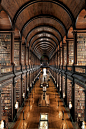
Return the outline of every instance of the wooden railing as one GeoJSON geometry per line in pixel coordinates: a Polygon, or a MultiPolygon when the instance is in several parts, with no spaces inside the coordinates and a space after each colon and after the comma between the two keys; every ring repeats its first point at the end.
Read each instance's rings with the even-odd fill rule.
{"type": "MultiPolygon", "coordinates": [[[[68,65],[67,66],[63,66],[63,68],[61,65],[58,69],[63,70],[62,69],[69,72],[82,74],[86,74],[86,66],[73,65],[72,66],[68,65]]],[[[52,66],[49,67],[53,70],[52,71],[56,72],[54,71],[58,71],[57,70],[57,68],[56,68],[52,66]]]]}

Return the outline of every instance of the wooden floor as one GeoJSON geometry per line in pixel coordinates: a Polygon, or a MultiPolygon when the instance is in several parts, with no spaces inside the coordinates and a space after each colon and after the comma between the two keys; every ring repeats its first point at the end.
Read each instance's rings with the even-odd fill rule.
{"type": "MultiPolygon", "coordinates": [[[[40,88],[40,80],[42,79],[39,79],[36,83],[29,98],[28,99],[26,103],[25,101],[25,105],[23,109],[24,113],[24,116],[25,120],[23,120],[23,113],[21,113],[18,119],[15,124],[14,128],[12,129],[38,129],[39,122],[40,118],[40,113],[48,113],[48,119],[49,125],[49,129],[73,129],[72,123],[70,121],[67,113],[64,107],[62,102],[59,97],[58,93],[57,93],[53,82],[52,79],[50,79],[49,84],[49,88],[47,88],[47,92],[45,92],[49,95],[50,99],[50,106],[48,107],[39,107],[38,104],[38,100],[40,96],[43,92],[42,93],[42,88],[40,88]],[[62,120],[62,111],[64,111],[64,120],[62,120]],[[30,101],[30,107],[29,104],[29,99],[30,101]],[[58,104],[58,99],[59,101],[59,107],[58,104]],[[32,97],[33,95],[33,99],[32,97]]],[[[42,74],[40,77],[42,78],[42,74]]]]}

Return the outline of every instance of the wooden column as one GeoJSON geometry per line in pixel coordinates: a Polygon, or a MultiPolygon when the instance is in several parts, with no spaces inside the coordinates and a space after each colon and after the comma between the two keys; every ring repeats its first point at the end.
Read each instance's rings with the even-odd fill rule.
{"type": "MultiPolygon", "coordinates": [[[[20,41],[19,54],[19,63],[21,66],[21,72],[22,70],[22,64],[21,60],[22,48],[22,41],[20,41]]],[[[20,107],[21,105],[23,100],[22,99],[22,73],[21,76],[21,86],[20,90],[21,88],[20,95],[21,101],[20,104],[21,102],[20,107]]]]}
{"type": "Polygon", "coordinates": [[[69,64],[69,46],[68,41],[66,41],[67,43],[67,64],[69,64]]]}
{"type": "Polygon", "coordinates": [[[1,117],[1,88],[0,91],[0,122],[2,118],[1,117]]]}
{"type": "Polygon", "coordinates": [[[72,85],[72,108],[70,113],[71,113],[74,123],[75,121],[75,85],[74,80],[73,78],[72,85]]]}
{"type": "Polygon", "coordinates": [[[60,70],[61,60],[61,51],[59,46],[59,68],[60,70]]]}
{"type": "Polygon", "coordinates": [[[11,63],[13,66],[14,62],[14,32],[11,32],[11,63]]]}
{"type": "Polygon", "coordinates": [[[64,99],[66,107],[67,105],[67,75],[65,75],[65,98],[64,99]]]}
{"type": "Polygon", "coordinates": [[[21,60],[22,48],[22,42],[20,41],[19,53],[19,64],[22,65],[21,60]]]}
{"type": "Polygon", "coordinates": [[[61,96],[63,99],[63,86],[62,77],[62,73],[61,75],[61,96]]]}
{"type": "Polygon", "coordinates": [[[29,46],[28,48],[28,66],[29,64],[29,46]]]}
{"type": "Polygon", "coordinates": [[[74,38],[74,64],[77,64],[77,32],[73,32],[74,38]]]}
{"type": "Polygon", "coordinates": [[[12,89],[12,122],[13,120],[14,119],[16,114],[15,113],[15,109],[16,97],[16,86],[15,88],[16,83],[15,82],[13,77],[13,85],[11,89],[12,89]]]}
{"type": "MultiPolygon", "coordinates": [[[[62,45],[62,66],[64,66],[64,45],[62,45]]],[[[63,68],[62,67],[62,69],[63,69],[63,68]]]]}
{"type": "Polygon", "coordinates": [[[27,47],[25,45],[25,63],[24,63],[26,66],[26,55],[27,47]]]}
{"type": "MultiPolygon", "coordinates": [[[[28,46],[28,60],[29,70],[30,68],[30,48],[28,46]]],[[[28,80],[29,78],[28,85],[30,91],[30,70],[29,72],[29,76],[28,80]]]]}
{"type": "Polygon", "coordinates": [[[85,117],[84,115],[84,120],[86,123],[86,90],[84,90],[85,96],[85,109],[84,113],[85,117]]]}

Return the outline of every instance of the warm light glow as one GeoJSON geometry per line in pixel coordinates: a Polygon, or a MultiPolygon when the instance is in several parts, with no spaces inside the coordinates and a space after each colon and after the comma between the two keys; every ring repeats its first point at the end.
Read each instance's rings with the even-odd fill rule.
{"type": "Polygon", "coordinates": [[[86,129],[84,120],[82,123],[82,127],[80,128],[85,129],[86,129]]]}
{"type": "Polygon", "coordinates": [[[46,114],[42,114],[41,116],[41,120],[48,120],[48,118],[46,114]]]}
{"type": "Polygon", "coordinates": [[[46,75],[46,68],[43,68],[43,75],[46,75]]]}
{"type": "Polygon", "coordinates": [[[48,87],[48,83],[46,86],[48,87]]]}
{"type": "Polygon", "coordinates": [[[60,90],[61,92],[61,88],[60,86],[60,90]]]}
{"type": "Polygon", "coordinates": [[[73,59],[72,62],[73,64],[73,59]]]}
{"type": "Polygon", "coordinates": [[[59,111],[59,118],[62,118],[62,111],[59,111]]]}
{"type": "Polygon", "coordinates": [[[30,87],[32,87],[32,84],[30,84],[30,87]]]}
{"type": "Polygon", "coordinates": [[[69,103],[69,109],[73,108],[72,107],[72,103],[70,101],[69,103]]]}
{"type": "Polygon", "coordinates": [[[18,102],[16,102],[15,107],[15,109],[18,109],[18,102]]]}
{"type": "Polygon", "coordinates": [[[48,129],[48,122],[46,121],[40,121],[40,129],[48,129]]]}
{"type": "Polygon", "coordinates": [[[25,98],[25,93],[23,93],[23,98],[25,98]]]}
{"type": "Polygon", "coordinates": [[[28,113],[27,116],[28,117],[31,115],[28,113]]]}
{"type": "Polygon", "coordinates": [[[29,87],[27,87],[27,91],[29,91],[29,87]]]}
{"type": "Polygon", "coordinates": [[[4,129],[4,122],[5,121],[1,120],[0,125],[0,129],[4,129]]]}
{"type": "Polygon", "coordinates": [[[46,87],[43,87],[43,91],[46,91],[46,87]]]}
{"type": "Polygon", "coordinates": [[[65,98],[65,93],[63,93],[63,98],[65,98]]]}
{"type": "Polygon", "coordinates": [[[32,104],[30,107],[30,111],[32,108],[32,104]]]}
{"type": "Polygon", "coordinates": [[[5,109],[8,110],[8,107],[5,106],[5,109]]]}

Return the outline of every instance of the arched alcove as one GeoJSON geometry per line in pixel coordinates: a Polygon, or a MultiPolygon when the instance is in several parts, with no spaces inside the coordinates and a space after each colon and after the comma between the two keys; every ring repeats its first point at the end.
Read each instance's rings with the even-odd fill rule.
{"type": "Polygon", "coordinates": [[[10,30],[12,27],[11,23],[11,19],[10,18],[6,12],[2,10],[0,13],[0,29],[3,30],[10,30]]]}
{"type": "Polygon", "coordinates": [[[84,8],[79,14],[76,20],[76,29],[86,29],[86,10],[84,8]]]}

